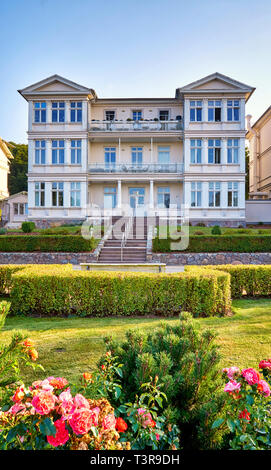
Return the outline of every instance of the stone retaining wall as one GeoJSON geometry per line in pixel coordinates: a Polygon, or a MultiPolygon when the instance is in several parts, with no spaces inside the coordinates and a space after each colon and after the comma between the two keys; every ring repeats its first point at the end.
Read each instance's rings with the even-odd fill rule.
{"type": "Polygon", "coordinates": [[[271,264],[271,253],[233,253],[229,252],[209,253],[184,253],[180,252],[178,253],[153,253],[147,256],[147,262],[156,262],[165,263],[168,265],[208,265],[231,264],[271,264]]]}
{"type": "Polygon", "coordinates": [[[36,252],[28,253],[30,252],[18,252],[8,253],[0,252],[0,264],[64,264],[69,263],[77,265],[81,263],[91,262],[90,263],[96,262],[96,255],[93,253],[76,253],[56,252],[52,253],[36,252]]]}
{"type": "MultiPolygon", "coordinates": [[[[149,263],[156,263],[154,262],[164,263],[168,265],[204,265],[235,264],[271,264],[271,253],[232,253],[228,252],[212,253],[186,253],[180,252],[178,253],[156,253],[148,254],[146,262],[149,263]]],[[[66,253],[62,252],[46,253],[39,252],[27,253],[18,252],[10,253],[2,253],[0,255],[0,264],[61,264],[70,263],[76,265],[83,263],[93,263],[97,262],[97,258],[95,252],[89,253],[66,253]]]]}

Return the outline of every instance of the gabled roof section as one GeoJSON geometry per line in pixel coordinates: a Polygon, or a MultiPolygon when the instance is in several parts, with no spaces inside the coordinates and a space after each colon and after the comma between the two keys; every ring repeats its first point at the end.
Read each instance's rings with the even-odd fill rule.
{"type": "Polygon", "coordinates": [[[8,159],[12,159],[14,158],[5,141],[0,137],[0,147],[1,149],[4,153],[8,159]]]}
{"type": "Polygon", "coordinates": [[[246,102],[254,91],[255,88],[235,80],[220,73],[216,72],[212,74],[202,78],[183,87],[176,89],[176,98],[177,98],[187,93],[199,94],[214,93],[219,93],[219,92],[228,94],[237,93],[241,93],[245,94],[246,102]]]}
{"type": "Polygon", "coordinates": [[[47,78],[17,91],[27,100],[31,97],[45,96],[56,95],[90,95],[90,98],[94,99],[98,98],[97,97],[95,90],[85,87],[69,80],[56,74],[47,78]]]}

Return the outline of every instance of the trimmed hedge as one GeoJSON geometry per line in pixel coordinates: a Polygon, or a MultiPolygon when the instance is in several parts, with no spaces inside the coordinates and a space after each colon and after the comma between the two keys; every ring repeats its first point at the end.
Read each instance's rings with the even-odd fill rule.
{"type": "Polygon", "coordinates": [[[11,302],[12,313],[26,315],[62,315],[95,316],[101,317],[110,316],[127,316],[134,315],[143,316],[147,315],[168,316],[176,315],[184,310],[192,312],[194,316],[209,316],[218,314],[222,315],[228,313],[231,309],[230,286],[230,274],[211,269],[207,270],[199,268],[193,273],[160,274],[146,273],[96,272],[74,271],[70,269],[64,270],[57,266],[51,265],[44,270],[37,266],[31,266],[14,273],[12,277],[11,302]]]}
{"type": "MultiPolygon", "coordinates": [[[[231,292],[232,298],[239,298],[245,295],[252,297],[257,297],[271,296],[271,265],[219,265],[217,266],[212,266],[212,269],[230,273],[231,279],[231,292]]],[[[187,268],[186,272],[193,272],[193,266],[187,268]]],[[[207,266],[204,268],[208,271],[211,266],[207,266]]]]}
{"type": "Polygon", "coordinates": [[[95,238],[88,240],[84,239],[82,236],[76,235],[56,235],[54,236],[50,235],[36,236],[38,235],[28,236],[23,235],[19,236],[15,235],[9,236],[0,236],[0,252],[88,252],[94,250],[98,242],[95,238]]]}
{"type": "MultiPolygon", "coordinates": [[[[221,235],[217,236],[213,235],[198,235],[196,236],[190,235],[189,240],[189,247],[183,252],[242,252],[246,253],[257,252],[271,252],[271,235],[259,235],[255,236],[251,235],[221,235]]],[[[156,237],[153,241],[153,252],[171,252],[170,246],[171,242],[170,238],[164,239],[156,237]]]]}

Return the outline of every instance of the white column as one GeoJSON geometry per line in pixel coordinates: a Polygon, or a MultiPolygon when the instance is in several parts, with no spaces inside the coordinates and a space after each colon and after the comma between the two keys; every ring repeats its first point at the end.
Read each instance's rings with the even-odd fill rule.
{"type": "Polygon", "coordinates": [[[245,103],[245,99],[242,98],[240,101],[240,113],[241,129],[244,130],[245,130],[245,103]]]}
{"type": "Polygon", "coordinates": [[[208,138],[204,137],[202,140],[203,145],[202,148],[203,146],[202,155],[202,164],[204,165],[208,164],[208,138]]]}
{"type": "Polygon", "coordinates": [[[240,172],[245,172],[245,138],[240,138],[239,141],[239,156],[240,172]]]}
{"type": "Polygon", "coordinates": [[[190,167],[190,140],[191,139],[185,138],[183,142],[183,146],[184,162],[184,170],[185,172],[189,171],[190,167]]]}
{"type": "Polygon", "coordinates": [[[67,100],[65,102],[65,122],[70,122],[70,102],[71,101],[67,100]]]}
{"type": "Polygon", "coordinates": [[[227,198],[228,186],[228,182],[221,182],[221,208],[227,208],[227,198]]]}
{"type": "Polygon", "coordinates": [[[227,163],[227,139],[226,137],[222,137],[221,142],[221,164],[226,165],[227,163]]]}
{"type": "Polygon", "coordinates": [[[47,141],[46,139],[46,165],[51,165],[52,163],[52,142],[49,138],[47,141]]]}
{"type": "Polygon", "coordinates": [[[153,162],[153,138],[151,138],[151,157],[150,158],[152,164],[153,162]]]}
{"type": "Polygon", "coordinates": [[[238,191],[239,189],[238,200],[238,205],[240,209],[245,209],[245,183],[243,180],[241,183],[240,181],[238,187],[239,185],[238,191]]]}
{"type": "Polygon", "coordinates": [[[82,139],[81,157],[81,160],[82,170],[86,172],[88,171],[88,139],[82,139]]]}
{"type": "Polygon", "coordinates": [[[29,182],[28,183],[28,204],[29,208],[35,207],[35,182],[31,182],[33,181],[29,182]]]}
{"type": "Polygon", "coordinates": [[[47,123],[51,123],[52,121],[52,103],[51,101],[47,101],[46,104],[46,121],[47,123]]]}
{"type": "Polygon", "coordinates": [[[32,124],[34,119],[33,106],[33,101],[29,101],[28,106],[29,111],[28,112],[28,130],[31,131],[32,129],[32,124]]]}
{"type": "Polygon", "coordinates": [[[226,122],[227,120],[227,99],[223,98],[222,101],[221,118],[221,122],[226,122]]]}
{"type": "Polygon", "coordinates": [[[183,204],[184,204],[189,207],[191,206],[191,183],[186,181],[184,181],[183,184],[183,204]]]}
{"type": "Polygon", "coordinates": [[[28,139],[28,171],[31,172],[32,170],[33,165],[35,162],[35,141],[31,139],[28,139]]]}
{"type": "Polygon", "coordinates": [[[117,202],[117,208],[121,209],[122,205],[122,195],[121,180],[118,180],[118,184],[117,199],[118,199],[117,202]]]}
{"type": "Polygon", "coordinates": [[[202,185],[202,208],[207,209],[209,206],[209,183],[207,182],[203,182],[202,185]]]}
{"type": "Polygon", "coordinates": [[[118,163],[120,163],[121,157],[121,140],[119,137],[118,142],[118,163]]]}
{"type": "Polygon", "coordinates": [[[202,122],[207,122],[208,120],[208,102],[207,98],[204,98],[202,101],[203,106],[202,111],[202,122]]]}
{"type": "Polygon", "coordinates": [[[84,130],[87,130],[88,120],[88,103],[87,101],[83,101],[82,104],[82,126],[84,130]]]}
{"type": "Polygon", "coordinates": [[[66,208],[70,207],[70,186],[71,182],[64,182],[64,186],[63,184],[64,190],[64,202],[63,200],[64,206],[62,207],[66,208]]]}
{"type": "Polygon", "coordinates": [[[149,205],[150,209],[153,209],[154,207],[154,187],[153,180],[150,180],[150,190],[149,201],[149,205]]]}
{"type": "Polygon", "coordinates": [[[52,183],[50,182],[45,182],[45,207],[51,207],[52,205],[52,183]]]}
{"type": "MultiPolygon", "coordinates": [[[[69,139],[65,139],[65,143],[64,160],[64,164],[71,164],[71,139],[67,138],[69,139]]],[[[82,149],[81,150],[82,152],[82,149]]]]}

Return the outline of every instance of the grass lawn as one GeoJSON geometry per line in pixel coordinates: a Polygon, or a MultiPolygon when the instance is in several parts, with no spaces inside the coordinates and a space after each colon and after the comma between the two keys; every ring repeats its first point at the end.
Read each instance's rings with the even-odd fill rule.
{"type": "MultiPolygon", "coordinates": [[[[39,354],[39,361],[45,369],[45,374],[41,371],[34,372],[27,370],[25,381],[29,382],[45,375],[64,376],[72,381],[78,379],[80,374],[93,368],[104,350],[103,337],[107,335],[112,335],[122,338],[127,330],[131,328],[138,328],[146,331],[154,328],[159,323],[161,319],[137,318],[51,318],[27,318],[11,317],[6,320],[4,328],[0,333],[0,343],[7,343],[10,339],[14,330],[20,330],[27,334],[34,342],[39,354]]],[[[271,357],[271,299],[246,300],[242,299],[233,301],[234,313],[233,317],[197,319],[196,321],[202,328],[207,327],[214,329],[218,335],[217,341],[221,346],[222,359],[221,366],[226,367],[234,364],[240,367],[258,366],[259,359],[271,357]]],[[[169,322],[177,322],[177,319],[168,319],[169,322]]]]}

